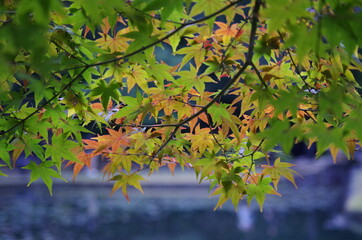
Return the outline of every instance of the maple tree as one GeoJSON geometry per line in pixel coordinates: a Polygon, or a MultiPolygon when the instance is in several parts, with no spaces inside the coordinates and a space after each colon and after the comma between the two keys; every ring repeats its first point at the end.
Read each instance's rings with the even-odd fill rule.
{"type": "Polygon", "coordinates": [[[69,1],[47,0],[1,0],[0,11],[0,151],[1,167],[12,168],[21,155],[38,157],[39,162],[32,161],[24,168],[31,171],[29,184],[40,178],[52,192],[52,178],[60,178],[64,166],[73,165],[74,177],[97,156],[102,156],[107,163],[103,170],[108,179],[115,182],[112,192],[120,189],[128,200],[127,187],[132,186],[141,191],[142,171],[152,173],[165,165],[172,171],[178,166],[194,169],[200,181],[210,181],[212,195],[219,195],[218,208],[230,199],[236,208],[239,201],[246,197],[249,204],[254,198],[262,209],[266,194],[278,194],[277,189],[280,178],[284,177],[295,185],[293,164],[268,157],[279,145],[287,154],[296,142],[316,143],[318,157],[328,149],[335,160],[338,151],[342,151],[351,159],[360,144],[362,129],[359,118],[362,112],[359,85],[355,78],[362,70],[358,48],[362,42],[362,9],[360,0],[255,0],[250,1],[204,0],[75,0],[69,1]],[[89,139],[84,139],[85,133],[100,132],[89,139]]]}

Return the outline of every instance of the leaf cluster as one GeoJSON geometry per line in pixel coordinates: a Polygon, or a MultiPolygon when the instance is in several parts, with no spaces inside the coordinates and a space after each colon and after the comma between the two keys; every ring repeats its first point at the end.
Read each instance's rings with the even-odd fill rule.
{"type": "Polygon", "coordinates": [[[84,166],[90,167],[96,156],[100,156],[106,161],[105,176],[115,183],[112,192],[120,189],[128,200],[127,186],[132,186],[141,191],[142,171],[151,173],[166,165],[173,172],[176,166],[193,168],[200,181],[210,181],[212,195],[219,195],[218,208],[230,199],[236,208],[240,200],[245,197],[249,204],[254,197],[262,210],[266,194],[277,194],[277,186],[282,176],[295,185],[293,164],[270,158],[269,153],[279,146],[288,154],[296,142],[316,143],[319,156],[329,149],[336,162],[337,151],[342,151],[351,159],[362,138],[359,116],[362,112],[359,84],[355,77],[362,67],[358,50],[361,45],[361,1],[252,0],[249,4],[244,1],[204,0],[151,1],[141,0],[127,1],[75,0],[62,2],[55,0],[14,1],[8,0],[0,8],[0,158],[4,162],[0,166],[12,168],[20,156],[39,158],[39,162],[31,162],[24,168],[31,171],[29,184],[40,178],[52,191],[52,178],[60,178],[63,165],[73,165],[74,179],[84,166]],[[162,56],[166,51],[170,56],[162,56]]]}

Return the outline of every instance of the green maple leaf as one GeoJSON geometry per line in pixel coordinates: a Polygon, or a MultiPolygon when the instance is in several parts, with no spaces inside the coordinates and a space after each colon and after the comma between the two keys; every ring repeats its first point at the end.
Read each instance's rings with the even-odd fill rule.
{"type": "Polygon", "coordinates": [[[62,169],[61,168],[62,159],[68,160],[76,162],[81,163],[76,156],[70,149],[79,146],[76,142],[68,140],[66,140],[64,136],[62,134],[58,136],[54,135],[52,138],[52,143],[51,145],[47,145],[43,146],[46,148],[45,154],[45,158],[49,158],[50,157],[57,167],[58,169],[62,169]]]}
{"type": "Polygon", "coordinates": [[[38,165],[34,162],[32,161],[26,166],[22,168],[25,169],[31,170],[31,173],[29,182],[27,186],[28,186],[32,183],[40,178],[42,179],[42,180],[48,188],[51,196],[52,194],[52,186],[53,182],[52,178],[58,178],[64,180],[66,183],[66,181],[58,172],[51,168],[51,167],[55,164],[51,161],[42,162],[42,163],[38,165]]]}
{"type": "Polygon", "coordinates": [[[249,184],[247,187],[247,195],[248,193],[247,201],[250,206],[250,204],[252,199],[255,198],[260,208],[261,213],[262,212],[263,206],[266,196],[266,194],[271,194],[280,195],[273,188],[270,184],[271,180],[271,178],[265,177],[261,179],[260,179],[258,183],[254,184],[249,184]]]}
{"type": "Polygon", "coordinates": [[[120,95],[118,88],[120,88],[121,87],[119,83],[117,82],[111,82],[107,84],[107,82],[103,80],[100,80],[96,87],[93,90],[92,88],[91,96],[97,96],[101,95],[101,100],[102,106],[104,110],[107,110],[107,107],[111,98],[118,102],[120,95]]]}
{"type": "Polygon", "coordinates": [[[143,191],[140,181],[145,181],[145,180],[141,175],[133,174],[135,173],[131,174],[127,175],[127,174],[121,172],[120,175],[117,175],[110,179],[109,181],[116,181],[113,186],[112,190],[112,194],[113,193],[120,188],[122,189],[122,192],[125,197],[128,200],[126,201],[130,201],[130,199],[128,195],[127,188],[129,185],[134,187],[142,193],[143,193],[143,191]]]}

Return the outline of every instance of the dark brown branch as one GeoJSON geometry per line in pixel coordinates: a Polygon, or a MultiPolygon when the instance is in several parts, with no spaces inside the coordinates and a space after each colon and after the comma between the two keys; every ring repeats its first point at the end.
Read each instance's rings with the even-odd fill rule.
{"type": "MultiPolygon", "coordinates": [[[[220,62],[222,63],[224,62],[226,58],[226,54],[229,49],[232,45],[236,39],[236,37],[233,37],[230,42],[225,49],[222,55],[221,60],[220,62]]],[[[246,20],[239,29],[236,35],[239,35],[243,29],[244,25],[245,26],[247,22],[247,20],[246,20]]],[[[224,71],[224,69],[221,70],[224,71]]]]}
{"type": "MultiPolygon", "coordinates": [[[[213,17],[218,15],[233,6],[241,2],[243,0],[240,0],[232,2],[231,3],[219,10],[211,14],[197,20],[192,21],[185,23],[181,25],[173,31],[158,40],[130,53],[117,58],[88,65],[91,67],[103,65],[120,61],[128,58],[146,50],[160,43],[169,38],[186,27],[192,25],[205,21],[213,17]]],[[[64,70],[71,70],[83,67],[85,66],[76,66],[78,67],[74,67],[64,70]]]]}
{"type": "Polygon", "coordinates": [[[264,143],[265,139],[264,137],[255,149],[254,149],[252,153],[244,156],[242,157],[246,157],[250,156],[251,158],[251,164],[249,168],[247,173],[245,173],[249,175],[248,176],[246,180],[247,181],[249,177],[250,175],[251,177],[251,171],[254,165],[256,164],[254,158],[255,153],[260,149],[262,144],[264,143]]]}
{"type": "MultiPolygon", "coordinates": [[[[177,125],[170,135],[167,139],[153,155],[151,158],[150,162],[152,162],[155,157],[162,151],[173,138],[176,134],[178,130],[181,126],[182,125],[177,125]]],[[[160,164],[161,163],[161,159],[159,159],[160,164]]]]}
{"type": "Polygon", "coordinates": [[[190,103],[188,102],[184,102],[184,101],[173,98],[172,100],[178,102],[180,102],[186,105],[188,105],[192,107],[196,107],[201,108],[205,106],[190,103]]]}
{"type": "Polygon", "coordinates": [[[309,117],[309,118],[313,120],[313,122],[317,124],[317,121],[312,117],[308,111],[305,111],[305,112],[309,117]]]}
{"type": "Polygon", "coordinates": [[[258,77],[260,81],[263,85],[266,90],[268,88],[268,86],[265,82],[259,71],[254,63],[255,62],[250,61],[252,62],[250,63],[255,72],[258,77]]]}
{"type": "Polygon", "coordinates": [[[252,18],[251,23],[252,24],[249,42],[248,49],[248,51],[246,61],[249,64],[251,64],[253,55],[254,53],[254,49],[256,37],[257,26],[259,21],[258,18],[260,8],[262,4],[262,0],[256,0],[255,3],[252,14],[252,18]]]}
{"type": "MultiPolygon", "coordinates": [[[[146,50],[149,48],[154,46],[162,42],[175,34],[187,26],[199,23],[218,15],[226,10],[242,1],[243,0],[239,0],[232,2],[226,6],[219,10],[211,14],[197,20],[186,23],[183,24],[170,33],[158,40],[153,43],[147,45],[135,51],[118,58],[113,59],[106,61],[99,62],[94,64],[88,64],[84,63],[85,65],[61,70],[63,71],[67,71],[81,68],[85,68],[75,77],[64,87],[63,87],[61,91],[45,102],[42,105],[38,106],[36,110],[16,124],[15,124],[10,128],[4,131],[0,132],[0,135],[4,135],[17,127],[28,119],[34,115],[41,109],[47,105],[56,98],[62,94],[65,90],[69,89],[72,85],[85,71],[91,67],[98,66],[119,61],[130,57],[146,50]]],[[[177,128],[175,130],[184,124],[178,124],[174,125],[169,125],[177,128]]],[[[165,142],[167,143],[171,140],[169,139],[165,142]]],[[[158,151],[160,152],[164,146],[158,151]]],[[[159,126],[162,127],[167,127],[165,126],[159,126]]],[[[158,153],[154,155],[155,157],[158,153]]],[[[62,71],[57,71],[60,72],[62,71]]]]}
{"type": "Polygon", "coordinates": [[[54,41],[50,41],[54,44],[60,49],[70,56],[71,57],[82,63],[86,66],[88,66],[88,64],[82,60],[82,59],[71,53],[61,46],[56,42],[54,41]]]}
{"type": "Polygon", "coordinates": [[[208,125],[210,129],[210,132],[215,141],[222,151],[224,156],[227,161],[228,161],[228,158],[226,154],[226,150],[217,139],[215,135],[212,131],[213,131],[212,126],[213,125],[211,116],[210,115],[207,111],[206,114],[208,121],[208,125]]]}
{"type": "Polygon", "coordinates": [[[179,128],[183,125],[198,117],[201,114],[206,112],[209,107],[210,107],[224,95],[234,83],[238,80],[241,75],[247,68],[252,62],[253,52],[255,41],[258,21],[258,15],[262,2],[261,0],[256,0],[253,10],[253,14],[251,22],[252,26],[251,30],[249,43],[247,60],[246,62],[233,77],[211,101],[197,112],[191,116],[178,123],[173,132],[169,136],[165,142],[164,142],[153,156],[153,158],[158,155],[175,136],[179,128]]]}

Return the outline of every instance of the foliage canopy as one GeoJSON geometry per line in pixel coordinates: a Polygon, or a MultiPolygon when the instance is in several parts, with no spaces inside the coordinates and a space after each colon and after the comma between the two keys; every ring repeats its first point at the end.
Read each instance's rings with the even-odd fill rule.
{"type": "Polygon", "coordinates": [[[228,199],[237,207],[239,200],[246,197],[248,202],[255,199],[262,209],[266,194],[277,194],[278,181],[283,176],[295,185],[293,164],[268,157],[277,145],[288,154],[295,142],[317,143],[317,157],[329,149],[334,158],[340,149],[351,159],[362,137],[362,126],[359,119],[362,113],[362,100],[359,93],[359,86],[355,78],[362,70],[358,49],[362,42],[362,5],[360,0],[231,0],[74,0],[70,1],[48,0],[2,0],[0,10],[0,149],[1,167],[13,168],[20,155],[34,156],[40,160],[23,167],[31,171],[30,183],[41,178],[52,192],[52,178],[61,178],[63,163],[74,166],[74,177],[99,154],[107,163],[104,169],[105,175],[114,182],[113,192],[120,189],[128,200],[127,187],[132,186],[141,191],[142,171],[153,172],[163,166],[168,166],[172,172],[176,165],[195,169],[200,181],[210,180],[213,195],[220,195],[217,207],[221,207],[228,199]],[[99,132],[90,139],[85,136],[94,132],[99,132]]]}

